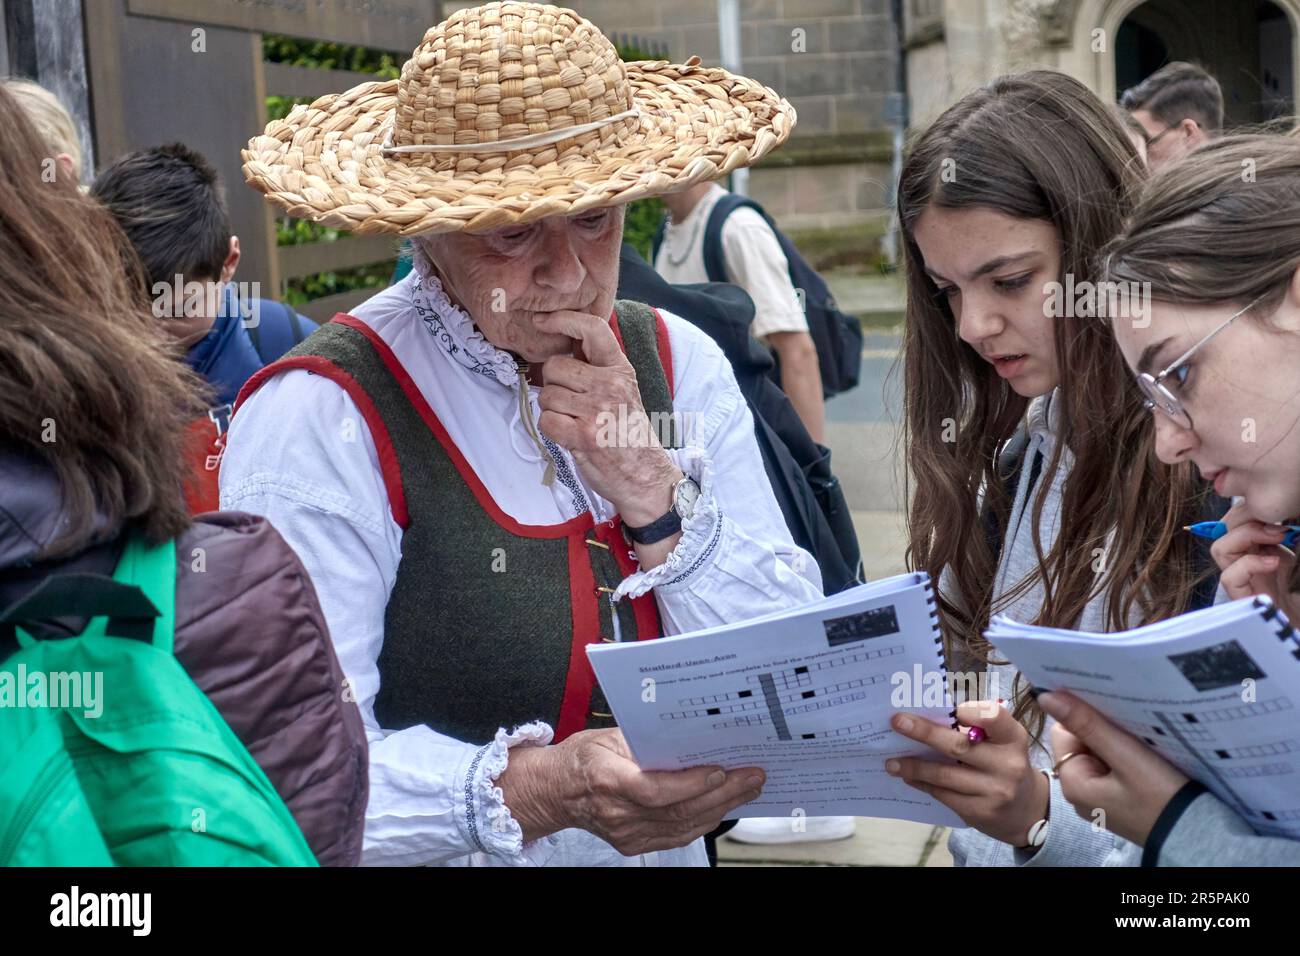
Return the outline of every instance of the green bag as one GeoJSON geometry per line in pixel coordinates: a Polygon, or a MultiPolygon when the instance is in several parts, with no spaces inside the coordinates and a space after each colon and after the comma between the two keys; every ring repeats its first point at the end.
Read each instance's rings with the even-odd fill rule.
{"type": "Polygon", "coordinates": [[[175,615],[175,542],[153,546],[132,534],[112,579],[88,574],[53,575],[17,605],[0,614],[0,638],[9,630],[19,649],[0,664],[0,866],[171,866],[318,865],[307,843],[280,796],[208,698],[195,685],[173,654],[175,615]],[[69,614],[94,615],[79,637],[37,640],[17,625],[69,614]]]}

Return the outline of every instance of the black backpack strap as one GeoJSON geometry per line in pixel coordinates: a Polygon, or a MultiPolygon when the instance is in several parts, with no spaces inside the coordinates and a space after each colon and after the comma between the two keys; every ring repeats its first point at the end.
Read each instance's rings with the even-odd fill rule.
{"type": "Polygon", "coordinates": [[[673,405],[665,371],[658,351],[657,318],[651,306],[629,300],[615,300],[615,309],[619,332],[625,352],[636,373],[642,404],[648,417],[657,413],[669,416],[666,420],[672,423],[672,440],[664,447],[681,448],[683,443],[678,424],[672,415],[673,405]]]}
{"type": "Polygon", "coordinates": [[[292,335],[292,345],[297,345],[306,337],[301,322],[301,316],[290,306],[284,305],[285,310],[287,311],[292,335]]]}
{"type": "Polygon", "coordinates": [[[666,215],[661,217],[652,238],[650,262],[652,265],[656,262],[659,251],[663,244],[666,232],[668,218],[666,215]]]}
{"type": "MultiPolygon", "coordinates": [[[[996,466],[996,480],[1013,500],[1015,496],[1015,480],[1020,470],[1029,441],[1029,432],[1027,424],[1022,422],[1002,447],[998,456],[996,466]]],[[[1000,557],[1003,541],[1003,528],[999,525],[996,515],[986,501],[981,512],[985,527],[986,538],[996,562],[1000,557]]],[[[1030,487],[1035,486],[1041,467],[1042,454],[1037,454],[1031,466],[1030,487]]]]}
{"type": "Polygon", "coordinates": [[[41,622],[62,617],[108,617],[106,634],[151,642],[154,629],[154,622],[160,613],[140,587],[121,583],[103,575],[83,573],[52,574],[25,596],[0,613],[0,660],[17,648],[16,627],[21,626],[28,631],[34,631],[41,622]]]}
{"type": "Polygon", "coordinates": [[[243,322],[245,330],[249,337],[255,351],[263,364],[267,364],[267,360],[263,353],[261,337],[261,322],[259,317],[259,322],[253,323],[243,322]]]}
{"type": "Polygon", "coordinates": [[[765,212],[759,204],[749,198],[732,193],[728,193],[718,199],[711,210],[706,224],[703,242],[703,256],[706,273],[711,282],[729,282],[721,240],[721,233],[727,219],[737,208],[746,207],[755,209],[766,221],[770,222],[765,212]]]}

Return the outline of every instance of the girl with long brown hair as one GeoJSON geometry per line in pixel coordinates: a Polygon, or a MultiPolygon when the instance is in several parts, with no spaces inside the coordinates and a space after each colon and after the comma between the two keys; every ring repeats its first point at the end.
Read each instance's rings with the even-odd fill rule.
{"type": "MultiPolygon", "coordinates": [[[[1241,497],[1223,521],[1231,528],[1211,548],[1228,598],[1265,594],[1295,623],[1300,622],[1295,553],[1281,545],[1287,525],[1300,517],[1300,175],[1300,143],[1288,136],[1229,136],[1202,147],[1152,180],[1123,233],[1106,249],[1101,262],[1108,280],[1149,284],[1153,300],[1148,322],[1114,321],[1113,331],[1128,363],[1152,401],[1158,456],[1172,465],[1192,465],[1223,494],[1241,497]]],[[[1256,834],[1250,822],[1147,746],[1070,694],[1044,693],[1041,706],[1062,721],[1052,729],[1057,749],[1081,755],[1061,771],[1065,796],[1086,812],[1101,809],[1105,826],[1143,848],[1143,865],[1300,865],[1300,841],[1256,834]]]]}
{"type": "Polygon", "coordinates": [[[992,612],[1047,625],[1107,632],[1183,611],[1197,575],[1190,543],[1180,529],[1202,509],[1192,474],[1160,465],[1153,455],[1151,422],[1105,322],[1098,320],[1093,257],[1119,230],[1143,172],[1139,158],[1111,111],[1080,83],[1060,73],[1036,71],[996,80],[950,107],[917,141],[904,167],[897,200],[905,239],[908,295],[903,354],[910,565],[939,583],[938,607],[951,671],[976,674],[994,684],[983,697],[1008,700],[1006,709],[973,699],[958,706],[957,720],[980,731],[951,730],[898,715],[894,729],[962,762],[954,765],[919,759],[890,761],[890,771],[954,809],[973,829],[955,831],[950,846],[959,865],[1100,864],[1118,848],[1113,838],[1078,817],[1061,795],[1042,736],[1043,716],[1010,666],[996,656],[982,636],[992,612]]]}

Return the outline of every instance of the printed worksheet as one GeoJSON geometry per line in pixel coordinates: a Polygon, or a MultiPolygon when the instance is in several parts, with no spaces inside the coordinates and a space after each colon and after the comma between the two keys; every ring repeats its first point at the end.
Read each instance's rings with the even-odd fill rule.
{"type": "Polygon", "coordinates": [[[928,575],[907,574],[860,586],[806,606],[716,628],[645,642],[588,646],[590,661],[636,760],[643,769],[668,770],[703,765],[764,768],[768,779],[759,799],[738,809],[728,818],[789,816],[860,815],[960,826],[962,821],[943,805],[885,773],[883,761],[892,756],[938,756],[891,730],[889,719],[901,709],[949,727],[952,708],[928,575]]]}
{"type": "Polygon", "coordinates": [[[1122,633],[1092,634],[1020,624],[1003,617],[995,618],[985,635],[1037,688],[1070,690],[1146,743],[1189,776],[1198,780],[1231,806],[1260,833],[1300,839],[1300,650],[1289,622],[1267,598],[1245,598],[1122,633]]]}

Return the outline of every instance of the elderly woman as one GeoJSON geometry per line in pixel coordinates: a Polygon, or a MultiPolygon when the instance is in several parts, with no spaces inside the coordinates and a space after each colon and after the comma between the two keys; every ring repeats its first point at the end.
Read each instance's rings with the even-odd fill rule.
{"type": "Polygon", "coordinates": [[[758,769],[642,772],[633,761],[586,660],[587,644],[644,639],[729,622],[814,600],[821,594],[816,563],[793,544],[764,473],[750,415],[719,347],[683,319],[615,298],[625,202],[681,189],[754,161],[785,140],[794,118],[790,106],[768,89],[722,70],[658,62],[624,64],[597,28],[571,11],[524,2],[462,10],[428,33],[397,81],[371,83],[298,109],[251,141],[244,155],[248,181],[286,211],[364,234],[391,233],[415,237],[415,270],[406,279],[329,324],[248,384],[236,412],[221,476],[222,505],[268,515],[310,569],[340,660],[370,733],[370,791],[363,863],[424,865],[703,865],[702,836],[761,790],[758,769]],[[664,419],[690,428],[651,428],[664,419]]]}

